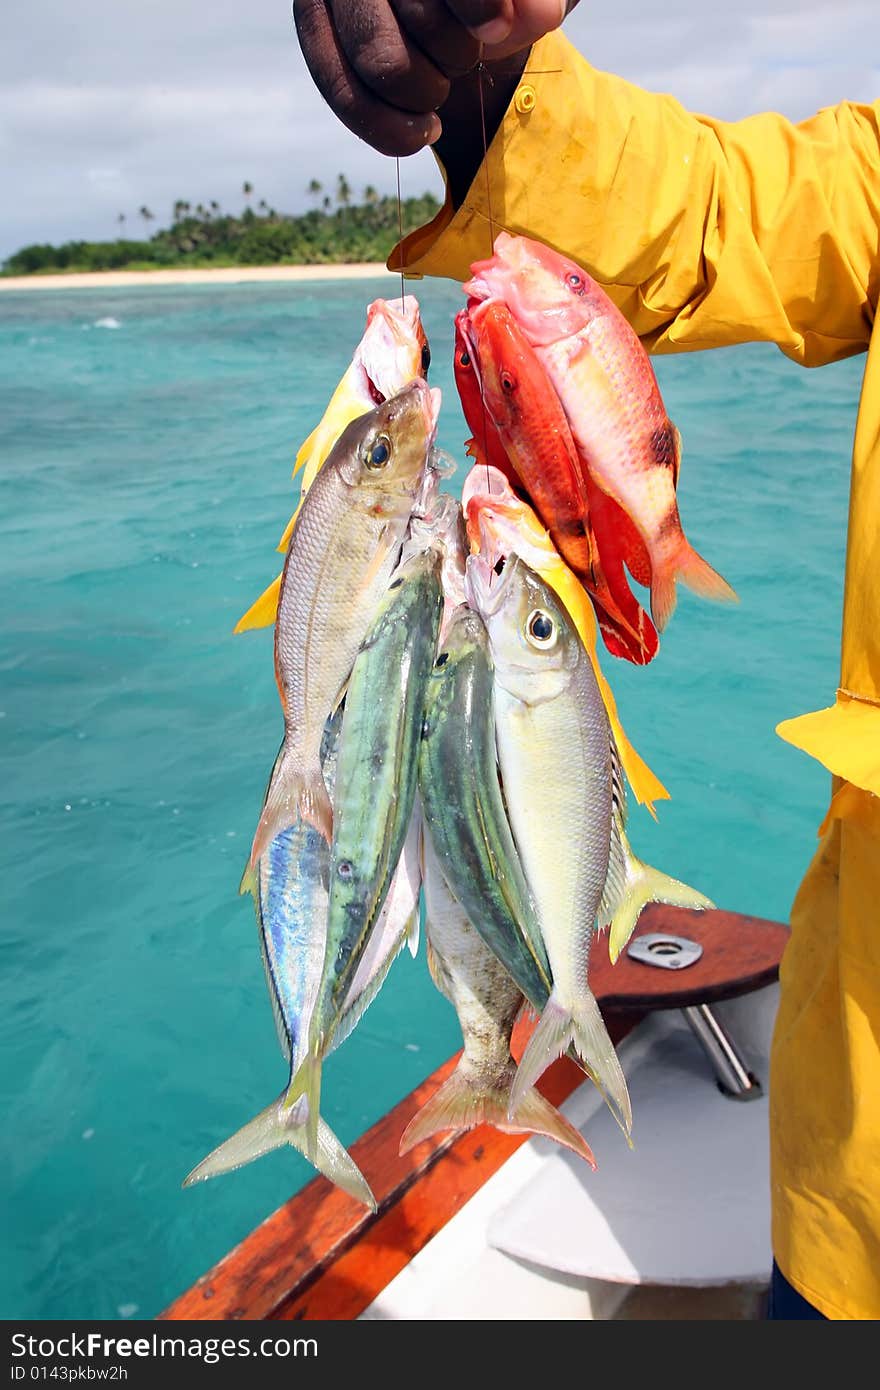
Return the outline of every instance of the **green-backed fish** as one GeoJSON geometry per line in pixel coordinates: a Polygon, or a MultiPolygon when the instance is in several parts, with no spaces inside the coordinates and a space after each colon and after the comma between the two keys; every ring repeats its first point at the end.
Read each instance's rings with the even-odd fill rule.
{"type": "MultiPolygon", "coordinates": [[[[309,1025],[323,968],[328,910],[329,847],[321,834],[300,819],[274,839],[254,870],[247,870],[241,889],[253,892],[263,961],[279,1039],[293,1078],[307,1053],[309,1025]]],[[[378,992],[403,943],[418,930],[420,873],[419,825],[415,818],[376,929],[372,951],[349,990],[335,1044],[348,1036],[378,992]]],[[[301,1106],[289,1085],[280,1097],[211,1153],[187,1176],[184,1187],[233,1170],[287,1143],[306,1154],[306,1128],[301,1106]]],[[[324,1120],[319,1121],[314,1163],[323,1174],[354,1197],[375,1209],[374,1198],[362,1174],[324,1120]]],[[[323,772],[331,793],[333,789],[341,713],[329,722],[324,745],[323,772]]]]}
{"type": "Polygon", "coordinates": [[[410,1122],[401,1139],[401,1155],[432,1134],[446,1130],[464,1130],[486,1122],[505,1132],[543,1134],[575,1152],[595,1167],[593,1156],[582,1135],[536,1090],[528,1091],[511,1120],[508,1116],[510,1094],[517,1068],[510,1051],[511,1033],[524,1000],[521,990],[469,922],[466,913],[449,888],[429,840],[425,842],[424,869],[428,963],[434,982],[456,1010],[463,1037],[463,1052],[454,1071],[410,1122]]]}
{"type": "Polygon", "coordinates": [[[443,601],[440,580],[441,556],[435,547],[407,559],[376,608],[374,618],[353,667],[346,697],[336,779],[334,824],[330,863],[330,897],[324,969],[311,1021],[309,1050],[293,1089],[306,1098],[311,1142],[316,1143],[322,1061],[338,1028],[343,1004],[383,905],[410,824],[416,794],[418,755],[425,689],[433,665],[443,601]]]}
{"type": "Polygon", "coordinates": [[[392,574],[412,511],[424,493],[441,394],[419,380],[345,428],[309,490],[294,527],[284,567],[275,634],[275,670],[285,721],[284,743],[275,764],[251,852],[252,867],[276,835],[300,816],[330,840],[334,813],[321,772],[320,749],[324,723],[340,701],[357,654],[392,574]]]}
{"type": "MultiPolygon", "coordinates": [[[[629,923],[655,894],[656,883],[650,875],[635,875],[633,881],[621,882],[610,850],[621,820],[615,813],[615,787],[619,779],[608,720],[589,658],[569,615],[552,589],[516,555],[507,561],[499,577],[479,556],[471,556],[467,568],[469,596],[487,624],[495,673],[496,727],[500,767],[512,829],[538,913],[552,973],[553,991],[522,1057],[511,1099],[513,1110],[551,1062],[571,1045],[614,1109],[627,1135],[631,1129],[631,1106],[623,1072],[588,981],[590,945],[601,906],[629,923]]],[[[673,900],[691,907],[706,907],[709,900],[682,885],[676,885],[673,900]]]]}
{"type": "Polygon", "coordinates": [[[550,969],[533,900],[526,882],[507,819],[497,776],[493,711],[493,679],[485,628],[478,615],[463,607],[454,615],[428,684],[419,766],[419,782],[426,836],[430,838],[448,884],[481,937],[506,968],[532,1006],[540,1010],[547,1001],[551,984],[550,969]]]}

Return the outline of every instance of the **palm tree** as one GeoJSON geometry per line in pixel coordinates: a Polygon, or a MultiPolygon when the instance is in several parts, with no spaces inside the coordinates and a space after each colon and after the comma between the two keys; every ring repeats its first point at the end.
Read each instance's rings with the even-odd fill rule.
{"type": "Polygon", "coordinates": [[[258,207],[261,212],[268,213],[269,210],[268,205],[265,199],[261,199],[258,204],[258,207]]]}
{"type": "Polygon", "coordinates": [[[367,185],[364,190],[364,201],[369,206],[374,206],[378,202],[379,196],[377,191],[373,185],[367,185]]]}
{"type": "Polygon", "coordinates": [[[337,200],[340,206],[345,207],[350,203],[351,197],[351,188],[344,174],[339,174],[337,181],[337,190],[336,194],[337,200]]]}
{"type": "Polygon", "coordinates": [[[332,207],[332,200],[330,196],[325,195],[322,201],[322,207],[325,213],[329,213],[332,207]]]}
{"type": "Polygon", "coordinates": [[[117,221],[121,230],[124,231],[126,220],[126,215],[123,211],[118,214],[117,221]]]}
{"type": "Polygon", "coordinates": [[[205,218],[206,209],[202,203],[197,203],[195,210],[197,217],[201,218],[205,218]]]}
{"type": "Polygon", "coordinates": [[[320,181],[315,178],[312,178],[307,187],[308,194],[317,200],[320,196],[323,190],[323,186],[320,181]]]}
{"type": "Polygon", "coordinates": [[[144,221],[146,230],[149,230],[149,223],[156,217],[146,205],[142,205],[139,209],[139,214],[144,221]]]}
{"type": "Polygon", "coordinates": [[[215,215],[220,212],[220,204],[215,200],[210,200],[210,208],[211,212],[215,215]]]}
{"type": "Polygon", "coordinates": [[[242,191],[245,198],[249,199],[253,192],[253,185],[249,181],[245,181],[242,186],[242,191]]]}
{"type": "Polygon", "coordinates": [[[185,209],[188,207],[184,200],[178,199],[173,203],[173,222],[176,223],[181,220],[185,209]]]}

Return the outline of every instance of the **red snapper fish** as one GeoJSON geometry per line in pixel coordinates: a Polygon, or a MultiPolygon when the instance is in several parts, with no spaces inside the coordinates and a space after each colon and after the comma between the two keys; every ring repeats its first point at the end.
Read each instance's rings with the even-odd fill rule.
{"type": "MultiPolygon", "coordinates": [[[[580,456],[594,484],[628,515],[643,545],[646,557],[625,533],[617,541],[634,577],[648,559],[652,614],[657,628],[662,631],[675,609],[677,578],[706,598],[736,602],[736,594],[722,577],[691,547],[683,532],[675,494],[682,448],[678,431],[667,415],[650,361],[637,335],[603,290],[583,268],[540,242],[502,232],[496,239],[492,258],[472,264],[473,278],[463,286],[474,300],[501,299],[510,309],[547,372],[566,413],[580,456]]],[[[615,516],[601,518],[611,525],[615,516]]]]}
{"type": "Polygon", "coordinates": [[[495,468],[503,474],[513,486],[517,486],[519,482],[485,404],[479,365],[469,329],[469,313],[466,307],[455,316],[454,375],[463,413],[472,437],[466,445],[466,453],[484,466],[495,468]]]}
{"type": "Polygon", "coordinates": [[[565,412],[541,362],[506,305],[493,299],[473,307],[466,328],[476,353],[485,407],[514,470],[561,556],[578,576],[593,601],[605,645],[612,654],[644,666],[659,650],[655,627],[630,590],[619,553],[613,551],[614,566],[608,567],[602,543],[593,526],[591,499],[565,412]]]}

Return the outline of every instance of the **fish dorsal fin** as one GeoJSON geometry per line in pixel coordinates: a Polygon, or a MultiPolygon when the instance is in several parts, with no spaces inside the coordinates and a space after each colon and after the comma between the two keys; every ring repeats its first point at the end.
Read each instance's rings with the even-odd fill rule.
{"type": "Polygon", "coordinates": [[[628,881],[627,869],[628,847],[625,832],[627,813],[625,781],[618,751],[613,736],[611,742],[611,825],[608,870],[598,911],[598,924],[600,929],[608,926],[627,891],[628,881]]]}

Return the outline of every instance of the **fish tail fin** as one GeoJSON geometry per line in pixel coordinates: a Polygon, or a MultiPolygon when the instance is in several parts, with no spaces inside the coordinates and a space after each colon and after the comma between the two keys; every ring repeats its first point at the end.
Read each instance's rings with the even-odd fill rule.
{"type": "Polygon", "coordinates": [[[676,587],[676,573],[673,568],[661,574],[656,572],[652,575],[651,592],[651,612],[657,631],[662,632],[666,627],[674,612],[677,600],[676,587]]]}
{"type": "Polygon", "coordinates": [[[571,1043],[592,1079],[602,1093],[627,1136],[631,1133],[632,1115],[627,1085],[616,1053],[593,995],[589,992],[574,1016],[552,994],[523,1053],[511,1094],[509,1117],[515,1117],[526,1095],[553,1060],[564,1052],[571,1043]]]}
{"type": "Polygon", "coordinates": [[[663,630],[674,610],[676,602],[675,582],[679,579],[700,597],[719,602],[739,602],[738,595],[722,576],[710,566],[682,535],[680,546],[668,570],[660,574],[653,574],[651,590],[651,605],[653,617],[658,629],[663,630]]]}
{"type": "Polygon", "coordinates": [[[564,1009],[552,992],[521,1057],[518,1069],[511,1090],[508,1113],[511,1117],[517,1113],[527,1094],[531,1090],[550,1064],[567,1049],[573,1035],[573,1021],[570,1013],[564,1009]]]}
{"type": "MultiPolygon", "coordinates": [[[[237,1169],[265,1154],[288,1144],[308,1157],[305,1125],[297,1122],[296,1109],[286,1105],[286,1094],[274,1102],[214,1150],[191,1171],[183,1182],[183,1187],[191,1187],[197,1183],[237,1169]]],[[[328,1179],[375,1212],[376,1204],[370,1188],[357,1166],[326,1123],[319,1119],[314,1165],[328,1179]]]]}
{"type": "Polygon", "coordinates": [[[631,937],[642,909],[650,902],[660,902],[684,908],[704,910],[715,906],[710,899],[688,885],[644,863],[631,853],[627,856],[625,889],[623,895],[615,907],[610,923],[608,948],[611,962],[615,963],[631,937]]]}
{"type": "Polygon", "coordinates": [[[508,1115],[511,1088],[515,1078],[515,1065],[512,1061],[494,1085],[479,1085],[458,1067],[419,1111],[406,1128],[400,1142],[401,1156],[431,1135],[447,1130],[466,1130],[483,1123],[490,1124],[504,1132],[538,1134],[552,1139],[581,1156],[595,1169],[595,1159],[584,1138],[559,1111],[534,1089],[527,1091],[513,1118],[508,1115]]]}
{"type": "Polygon", "coordinates": [[[275,764],[253,842],[249,862],[251,868],[255,865],[276,836],[293,824],[299,816],[320,832],[329,843],[331,838],[333,816],[332,807],[320,767],[303,772],[294,749],[285,743],[279,754],[275,764]]]}
{"type": "Polygon", "coordinates": [[[291,1114],[292,1120],[303,1131],[305,1146],[302,1151],[313,1165],[318,1166],[320,1115],[320,1104],[322,1073],[322,1057],[311,1051],[304,1059],[293,1077],[284,1098],[284,1104],[291,1114]]]}

